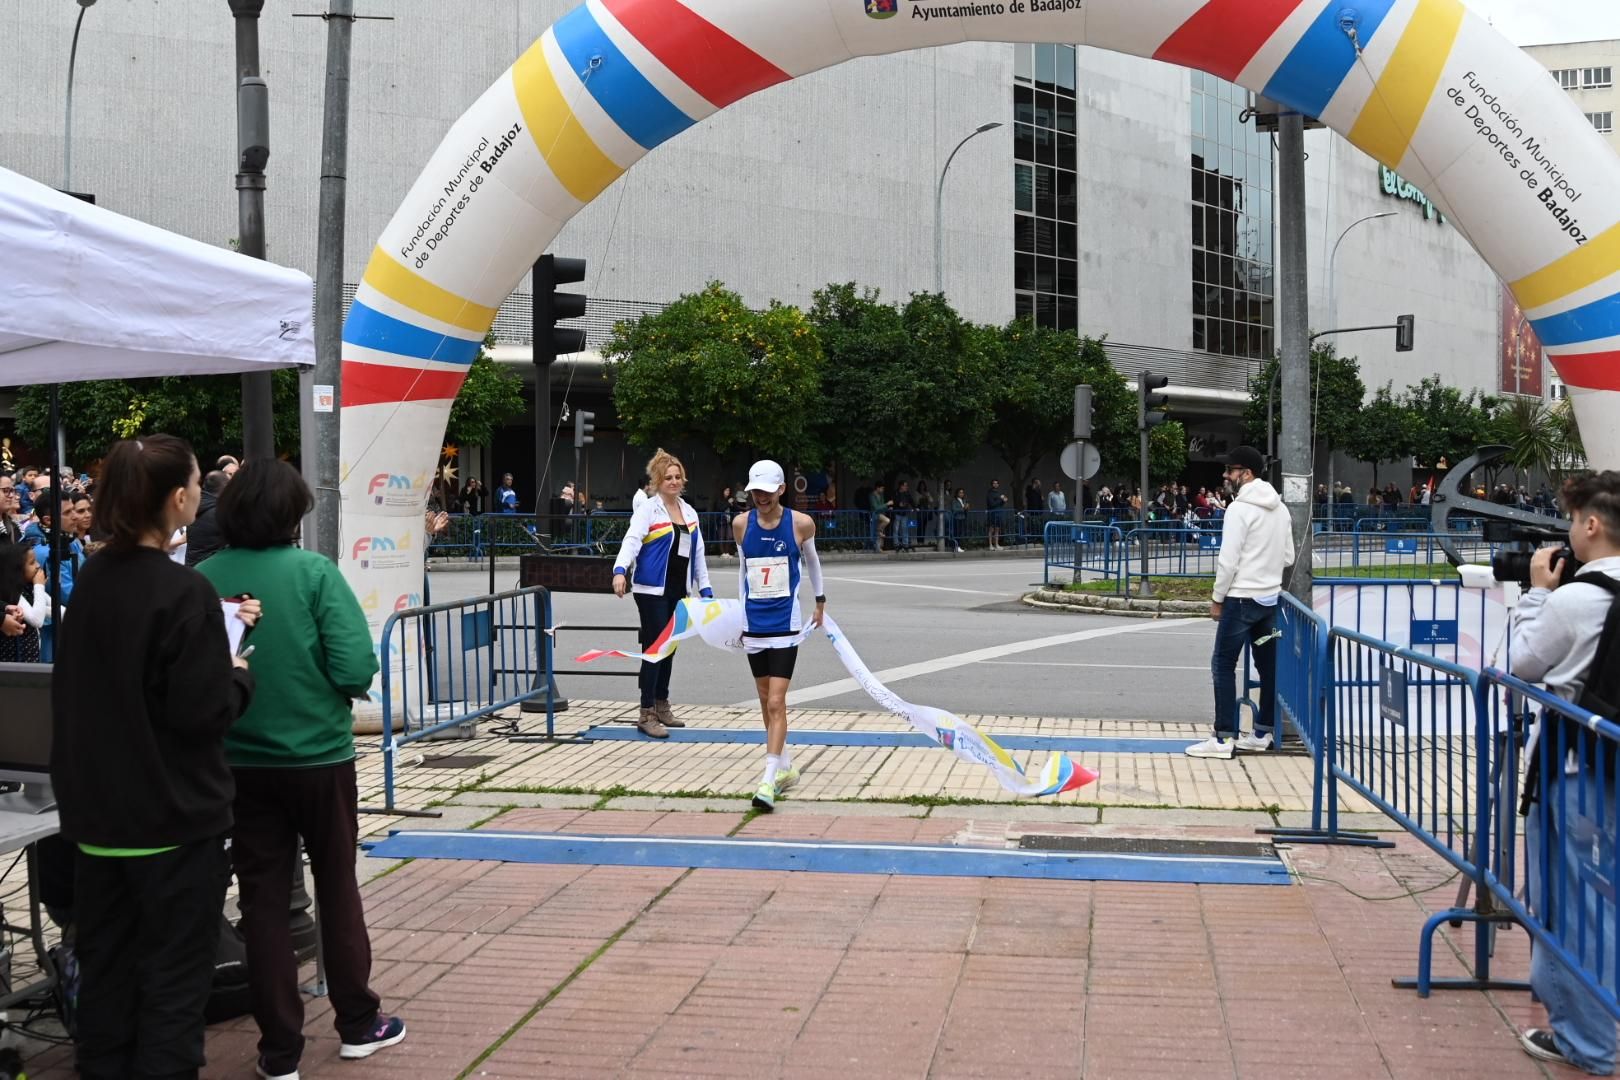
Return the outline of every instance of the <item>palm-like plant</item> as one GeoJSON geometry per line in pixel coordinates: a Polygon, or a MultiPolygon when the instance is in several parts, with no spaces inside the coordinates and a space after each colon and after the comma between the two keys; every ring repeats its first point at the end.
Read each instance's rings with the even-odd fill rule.
{"type": "Polygon", "coordinates": [[[1508,396],[1492,419],[1492,437],[1511,451],[1503,461],[1520,473],[1538,473],[1555,480],[1562,474],[1583,467],[1584,459],[1578,428],[1568,401],[1549,403],[1537,397],[1508,396]]]}

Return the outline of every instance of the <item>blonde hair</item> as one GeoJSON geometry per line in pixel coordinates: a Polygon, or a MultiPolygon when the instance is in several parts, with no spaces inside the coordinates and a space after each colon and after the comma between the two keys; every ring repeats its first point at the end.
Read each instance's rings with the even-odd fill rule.
{"type": "Polygon", "coordinates": [[[672,466],[679,469],[684,484],[687,476],[687,471],[680,459],[662,448],[658,448],[648,462],[646,468],[649,493],[655,490],[662,481],[665,472],[672,466]]]}

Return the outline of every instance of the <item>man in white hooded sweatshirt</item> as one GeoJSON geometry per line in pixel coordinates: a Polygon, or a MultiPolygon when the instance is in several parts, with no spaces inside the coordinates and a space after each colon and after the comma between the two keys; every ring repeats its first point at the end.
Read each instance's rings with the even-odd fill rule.
{"type": "Polygon", "coordinates": [[[1273,745],[1275,722],[1275,678],[1277,643],[1277,614],[1284,569],[1294,561],[1295,551],[1290,514],[1273,486],[1257,475],[1265,470],[1265,460],[1258,450],[1242,445],[1225,458],[1225,484],[1233,497],[1224,514],[1221,545],[1212,597],[1211,617],[1219,622],[1211,661],[1215,704],[1214,737],[1186,748],[1188,756],[1231,759],[1236,750],[1266,751],[1273,745]],[[1252,734],[1240,734],[1235,669],[1245,641],[1250,642],[1261,685],[1260,707],[1252,734]]]}

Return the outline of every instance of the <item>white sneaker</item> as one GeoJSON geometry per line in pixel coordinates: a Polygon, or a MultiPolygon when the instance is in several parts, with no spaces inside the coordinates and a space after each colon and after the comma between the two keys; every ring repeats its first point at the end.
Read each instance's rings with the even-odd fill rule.
{"type": "Polygon", "coordinates": [[[1235,744],[1234,740],[1212,737],[1204,741],[1188,746],[1185,750],[1186,755],[1192,757],[1229,759],[1233,758],[1235,751],[1235,744]]]}
{"type": "Polygon", "coordinates": [[[1273,745],[1273,736],[1271,732],[1260,734],[1248,733],[1240,735],[1235,742],[1237,751],[1254,752],[1260,752],[1269,751],[1273,745]]]}

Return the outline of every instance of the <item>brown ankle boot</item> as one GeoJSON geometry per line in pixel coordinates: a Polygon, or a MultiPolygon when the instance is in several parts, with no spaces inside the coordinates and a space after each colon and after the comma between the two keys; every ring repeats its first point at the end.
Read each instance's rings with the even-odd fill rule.
{"type": "Polygon", "coordinates": [[[667,728],[686,727],[684,721],[674,716],[669,700],[665,699],[655,702],[653,711],[659,721],[667,728]]]}
{"type": "Polygon", "coordinates": [[[649,737],[662,739],[668,737],[668,732],[665,726],[658,718],[655,709],[645,708],[640,710],[638,721],[636,725],[637,729],[649,737]]]}

